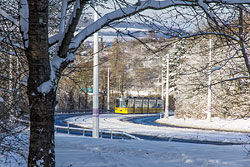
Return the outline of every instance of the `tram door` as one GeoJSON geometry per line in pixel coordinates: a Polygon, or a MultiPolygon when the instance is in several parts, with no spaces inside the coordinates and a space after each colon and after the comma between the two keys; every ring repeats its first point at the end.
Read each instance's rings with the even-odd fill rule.
{"type": "Polygon", "coordinates": [[[131,99],[132,98],[128,99],[128,112],[129,114],[133,114],[135,112],[134,109],[134,99],[133,98],[131,99]]]}
{"type": "Polygon", "coordinates": [[[155,113],[156,111],[156,109],[157,105],[156,100],[150,99],[149,102],[149,109],[148,107],[149,113],[155,113]]]}
{"type": "Polygon", "coordinates": [[[143,113],[148,113],[148,107],[149,99],[145,98],[144,100],[143,98],[143,113]]]}
{"type": "Polygon", "coordinates": [[[158,113],[163,112],[163,100],[159,99],[157,101],[157,105],[156,112],[158,113]]]}
{"type": "Polygon", "coordinates": [[[135,113],[142,113],[142,99],[135,99],[135,113]]]}

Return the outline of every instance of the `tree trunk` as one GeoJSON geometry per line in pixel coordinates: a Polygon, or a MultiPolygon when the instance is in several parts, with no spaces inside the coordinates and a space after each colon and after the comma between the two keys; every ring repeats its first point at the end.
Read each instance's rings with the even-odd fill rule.
{"type": "Polygon", "coordinates": [[[26,51],[25,50],[28,61],[29,67],[29,76],[27,88],[27,92],[29,100],[30,112],[30,143],[29,148],[28,167],[40,167],[42,166],[51,167],[55,166],[54,139],[54,110],[56,98],[56,88],[53,88],[49,91],[45,93],[38,90],[39,86],[50,79],[50,67],[48,51],[48,0],[28,0],[29,10],[29,31],[28,35],[29,41],[29,45],[26,51]]]}
{"type": "Polygon", "coordinates": [[[30,142],[29,151],[28,166],[31,167],[40,167],[42,166],[47,167],[51,167],[55,166],[54,139],[54,105],[55,97],[54,92],[52,92],[48,95],[43,97],[36,97],[34,98],[38,100],[31,101],[33,102],[32,106],[30,110],[30,142]]]}

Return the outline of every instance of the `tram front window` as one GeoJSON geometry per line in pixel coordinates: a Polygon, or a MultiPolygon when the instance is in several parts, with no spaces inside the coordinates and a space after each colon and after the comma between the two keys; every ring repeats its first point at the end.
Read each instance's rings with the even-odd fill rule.
{"type": "Polygon", "coordinates": [[[127,102],[125,101],[121,101],[120,106],[120,107],[125,108],[127,108],[127,102]]]}
{"type": "Polygon", "coordinates": [[[116,100],[116,107],[127,108],[127,101],[124,101],[116,100]]]}

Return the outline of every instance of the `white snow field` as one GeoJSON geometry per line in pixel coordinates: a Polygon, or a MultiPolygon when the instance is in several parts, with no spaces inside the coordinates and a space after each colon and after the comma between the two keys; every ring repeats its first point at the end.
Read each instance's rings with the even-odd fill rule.
{"type": "MultiPolygon", "coordinates": [[[[90,167],[163,167],[172,167],[250,167],[250,148],[249,144],[241,145],[221,145],[199,144],[184,143],[163,141],[129,140],[104,139],[100,138],[98,139],[85,137],[56,134],[56,158],[57,166],[64,167],[72,166],[77,167],[87,166],[90,167]]],[[[120,120],[128,117],[141,116],[139,115],[123,115],[110,114],[106,115],[100,115],[100,129],[123,131],[135,134],[139,134],[161,136],[168,136],[192,139],[219,141],[226,142],[228,141],[238,143],[249,143],[249,138],[247,133],[237,133],[199,130],[192,129],[161,127],[156,127],[148,125],[141,125],[120,120]]],[[[69,122],[73,123],[86,128],[91,128],[92,124],[92,118],[91,114],[86,116],[80,116],[68,119],[69,122]]],[[[243,126],[245,121],[242,120],[235,124],[234,128],[243,126]]],[[[215,125],[221,124],[218,118],[213,120],[215,125]]],[[[195,125],[195,120],[193,120],[193,125],[195,125]]],[[[197,124],[201,123],[197,120],[197,124]]],[[[231,124],[234,124],[232,119],[231,124]]]]}
{"type": "Polygon", "coordinates": [[[242,145],[224,146],[201,144],[180,143],[172,142],[162,142],[139,140],[102,139],[102,138],[97,139],[88,137],[76,136],[57,134],[56,137],[56,166],[59,167],[250,167],[250,157],[248,154],[246,149],[242,145]]]}
{"type": "MultiPolygon", "coordinates": [[[[192,129],[167,127],[158,127],[150,125],[142,125],[124,121],[124,119],[146,115],[130,115],[106,114],[104,115],[100,115],[100,128],[105,129],[121,131],[134,134],[152,135],[160,137],[171,137],[189,139],[194,139],[212,141],[230,142],[241,143],[247,143],[242,145],[223,145],[197,144],[176,142],[164,141],[134,140],[111,139],[95,138],[80,136],[56,133],[55,141],[56,167],[250,167],[250,149],[248,133],[239,133],[212,131],[192,129]]],[[[67,119],[72,123],[80,125],[84,127],[92,127],[92,115],[86,115],[67,119]]],[[[2,163],[1,160],[4,160],[2,155],[0,154],[0,167],[25,167],[27,166],[26,162],[18,158],[19,164],[12,158],[8,163],[2,163]]],[[[238,120],[238,125],[242,127],[244,123],[243,119],[241,123],[238,120]]],[[[214,125],[219,123],[218,119],[213,119],[214,125]]],[[[192,120],[193,124],[195,124],[196,120],[192,120]]],[[[233,125],[233,120],[231,122],[233,125]]]]}

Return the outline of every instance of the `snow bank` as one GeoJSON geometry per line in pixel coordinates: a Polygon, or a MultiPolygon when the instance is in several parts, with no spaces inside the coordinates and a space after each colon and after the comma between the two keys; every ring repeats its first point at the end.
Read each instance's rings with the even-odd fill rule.
{"type": "Polygon", "coordinates": [[[213,121],[209,122],[206,120],[196,120],[191,118],[187,119],[188,118],[184,119],[176,118],[173,116],[171,116],[167,119],[164,118],[156,120],[157,123],[164,124],[168,125],[181,127],[196,128],[210,130],[226,131],[235,132],[239,132],[250,133],[250,118],[248,119],[234,119],[236,120],[230,119],[226,119],[212,118],[212,120],[213,121]]]}

